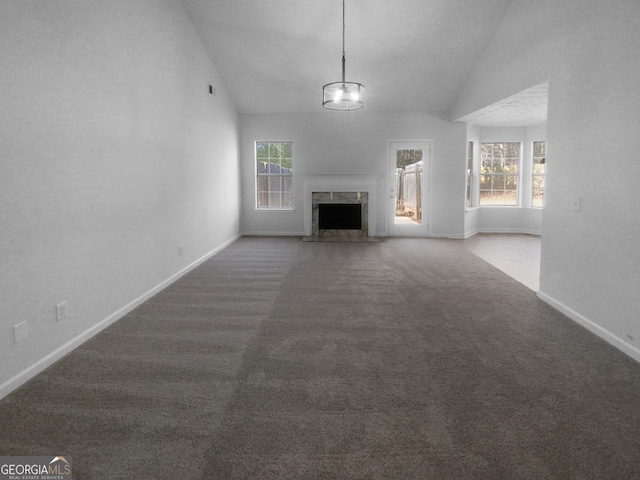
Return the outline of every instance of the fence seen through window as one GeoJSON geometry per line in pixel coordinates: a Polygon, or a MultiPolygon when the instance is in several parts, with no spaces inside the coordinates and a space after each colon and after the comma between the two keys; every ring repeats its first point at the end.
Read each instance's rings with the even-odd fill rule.
{"type": "Polygon", "coordinates": [[[423,161],[424,151],[421,149],[403,149],[396,151],[395,186],[395,223],[407,224],[409,223],[422,224],[422,191],[423,161]]]}
{"type": "Polygon", "coordinates": [[[256,146],[257,177],[256,186],[256,208],[288,209],[293,207],[292,195],[293,189],[293,163],[292,142],[257,141],[256,146]]]}

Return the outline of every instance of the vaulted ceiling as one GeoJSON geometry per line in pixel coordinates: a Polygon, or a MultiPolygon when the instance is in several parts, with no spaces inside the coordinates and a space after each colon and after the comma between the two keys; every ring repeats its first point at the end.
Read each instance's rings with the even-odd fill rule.
{"type": "MultiPolygon", "coordinates": [[[[365,85],[365,110],[378,112],[448,112],[453,106],[508,10],[513,0],[346,0],[346,80],[359,82],[365,85]]],[[[322,85],[341,80],[342,32],[342,0],[181,0],[188,14],[216,66],[240,113],[290,113],[322,111],[322,85]]]]}

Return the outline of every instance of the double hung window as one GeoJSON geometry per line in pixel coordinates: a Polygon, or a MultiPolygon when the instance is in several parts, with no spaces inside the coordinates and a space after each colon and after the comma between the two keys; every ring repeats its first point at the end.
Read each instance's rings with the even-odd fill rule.
{"type": "Polygon", "coordinates": [[[544,185],[545,173],[546,151],[546,141],[537,141],[533,143],[532,170],[532,190],[531,207],[543,207],[544,203],[544,185]]]}
{"type": "Polygon", "coordinates": [[[288,141],[257,141],[256,146],[256,208],[261,209],[293,209],[292,199],[293,185],[293,165],[292,142],[288,141]]]}
{"type": "Polygon", "coordinates": [[[493,142],[489,143],[482,143],[481,148],[482,155],[481,160],[480,183],[480,206],[517,206],[519,202],[519,171],[521,144],[517,142],[493,142]]]}
{"type": "Polygon", "coordinates": [[[473,206],[472,191],[473,193],[473,149],[474,143],[471,141],[468,142],[467,157],[467,161],[466,184],[466,207],[468,208],[473,206]]]}

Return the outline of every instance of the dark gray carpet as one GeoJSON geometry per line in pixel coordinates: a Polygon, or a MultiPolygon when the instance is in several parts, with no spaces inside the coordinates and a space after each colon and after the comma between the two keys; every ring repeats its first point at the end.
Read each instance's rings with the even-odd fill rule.
{"type": "Polygon", "coordinates": [[[527,288],[447,239],[386,239],[378,243],[315,243],[293,238],[258,238],[244,237],[196,269],[4,399],[0,405],[0,455],[71,455],[77,479],[640,479],[640,365],[550,308],[527,288]]]}

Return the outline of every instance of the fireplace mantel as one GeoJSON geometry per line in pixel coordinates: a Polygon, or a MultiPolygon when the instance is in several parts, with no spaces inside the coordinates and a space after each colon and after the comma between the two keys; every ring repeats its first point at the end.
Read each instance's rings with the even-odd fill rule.
{"type": "Polygon", "coordinates": [[[312,231],[312,196],[313,192],[368,192],[368,230],[372,236],[377,232],[376,225],[376,197],[378,181],[380,175],[374,174],[303,174],[304,182],[304,225],[305,235],[311,235],[312,231]]]}

